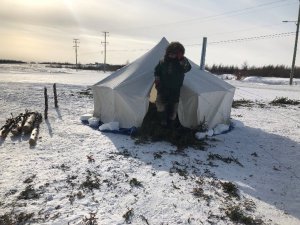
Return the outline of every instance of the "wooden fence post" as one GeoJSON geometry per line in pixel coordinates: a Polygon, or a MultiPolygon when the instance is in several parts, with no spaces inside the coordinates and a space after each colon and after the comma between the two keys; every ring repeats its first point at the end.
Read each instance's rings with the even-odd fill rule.
{"type": "Polygon", "coordinates": [[[44,116],[45,120],[48,119],[48,102],[47,89],[48,88],[44,87],[44,91],[45,103],[45,107],[44,116]]]}
{"type": "Polygon", "coordinates": [[[56,89],[56,83],[54,83],[53,86],[54,98],[55,108],[58,108],[57,92],[56,89]]]}

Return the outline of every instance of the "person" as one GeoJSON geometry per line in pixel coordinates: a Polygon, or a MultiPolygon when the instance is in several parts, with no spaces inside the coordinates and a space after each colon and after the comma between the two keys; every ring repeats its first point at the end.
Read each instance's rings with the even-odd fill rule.
{"type": "Polygon", "coordinates": [[[162,126],[174,125],[177,114],[179,100],[180,94],[180,90],[183,84],[185,73],[191,70],[191,66],[187,58],[184,56],[185,52],[185,48],[181,43],[177,42],[171,42],[166,49],[164,58],[160,60],[158,64],[155,68],[154,77],[155,75],[155,86],[157,90],[156,106],[161,122],[162,126]]]}

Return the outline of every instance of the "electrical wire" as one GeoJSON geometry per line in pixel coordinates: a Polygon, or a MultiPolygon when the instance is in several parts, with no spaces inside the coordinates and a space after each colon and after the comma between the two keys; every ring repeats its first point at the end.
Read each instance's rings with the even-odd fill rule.
{"type": "MultiPolygon", "coordinates": [[[[286,37],[291,36],[293,36],[297,33],[295,32],[285,32],[281,33],[277,33],[264,35],[248,37],[241,38],[235,39],[223,40],[211,42],[209,42],[207,43],[213,45],[220,44],[233,43],[247,41],[254,41],[264,39],[269,39],[286,37]]],[[[150,50],[147,48],[142,48],[138,49],[107,49],[107,52],[134,52],[145,51],[143,52],[150,50]]],[[[89,55],[102,54],[103,51],[97,51],[95,52],[84,52],[80,54],[82,55],[89,55]]],[[[197,46],[202,46],[202,43],[198,43],[196,44],[187,44],[184,46],[188,47],[197,46]]]]}
{"type": "MultiPolygon", "coordinates": [[[[281,38],[282,37],[294,36],[297,33],[295,32],[285,32],[281,33],[277,33],[264,35],[248,37],[234,39],[224,40],[209,42],[207,43],[213,45],[219,44],[234,43],[238,42],[249,41],[265,39],[281,38]]],[[[196,44],[187,44],[184,46],[202,46],[202,43],[198,43],[196,44]]]]}
{"type": "Polygon", "coordinates": [[[237,30],[228,31],[224,32],[210,33],[209,33],[204,36],[210,36],[208,37],[219,35],[229,34],[234,33],[248,31],[252,30],[256,30],[260,28],[265,28],[269,27],[282,26],[282,22],[278,23],[275,23],[262,25],[258,26],[254,26],[250,28],[246,28],[237,30]]]}
{"type": "Polygon", "coordinates": [[[283,33],[278,33],[266,35],[256,36],[243,38],[227,40],[221,41],[209,42],[209,44],[217,44],[230,43],[235,42],[248,41],[264,39],[269,39],[281,37],[291,36],[295,35],[296,32],[285,32],[283,33]]]}
{"type": "Polygon", "coordinates": [[[108,50],[106,51],[115,52],[122,52],[120,51],[125,52],[130,52],[143,51],[147,51],[150,49],[146,49],[140,48],[142,49],[114,49],[108,50]]]}
{"type": "Polygon", "coordinates": [[[295,1],[289,2],[289,0],[276,0],[278,1],[274,1],[265,3],[250,7],[248,7],[236,10],[232,10],[225,12],[209,16],[192,18],[190,19],[174,21],[175,22],[164,23],[146,26],[137,27],[133,28],[128,27],[123,29],[117,29],[120,30],[130,30],[147,29],[157,27],[174,25],[178,24],[194,22],[194,21],[203,22],[207,22],[213,20],[219,19],[227,16],[231,16],[240,15],[245,13],[249,13],[250,10],[255,11],[255,9],[260,9],[258,10],[265,9],[270,9],[280,7],[282,7],[286,5],[291,5],[299,2],[295,1]],[[285,4],[271,7],[265,7],[268,6],[276,4],[281,3],[282,3],[285,2],[285,4]]]}

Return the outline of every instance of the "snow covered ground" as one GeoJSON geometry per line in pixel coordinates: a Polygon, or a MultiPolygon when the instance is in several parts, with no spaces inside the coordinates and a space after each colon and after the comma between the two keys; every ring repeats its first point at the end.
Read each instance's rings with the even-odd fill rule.
{"type": "Polygon", "coordinates": [[[57,83],[68,84],[77,85],[75,84],[82,85],[90,85],[95,83],[107,76],[100,72],[96,71],[88,71],[84,70],[79,72],[77,72],[71,69],[61,68],[51,68],[47,65],[35,64],[18,64],[14,65],[6,64],[0,64],[0,81],[7,82],[33,83],[57,83]]]}
{"type": "Polygon", "coordinates": [[[245,126],[237,127],[229,133],[217,136],[210,140],[204,151],[189,148],[182,152],[177,152],[175,147],[167,143],[136,144],[134,140],[127,136],[103,133],[81,124],[79,116],[93,110],[93,99],[78,92],[108,75],[100,72],[45,69],[35,68],[7,68],[0,67],[0,124],[3,125],[10,114],[17,115],[26,109],[43,112],[44,108],[43,90],[44,86],[48,87],[49,101],[49,119],[42,122],[38,142],[35,147],[29,147],[27,136],[15,137],[9,136],[0,142],[0,216],[27,214],[32,224],[77,224],[91,212],[95,212],[98,224],[168,224],[235,224],[229,217],[231,209],[238,207],[251,217],[263,220],[265,224],[300,224],[300,106],[273,106],[268,103],[276,97],[286,97],[300,101],[300,86],[274,85],[244,82],[232,80],[228,81],[237,88],[235,98],[251,100],[252,105],[232,109],[232,119],[243,122],[245,126]],[[229,181],[238,186],[239,198],[227,193],[223,185],[229,181]],[[59,109],[53,108],[52,86],[54,82],[58,83],[59,109]]]}

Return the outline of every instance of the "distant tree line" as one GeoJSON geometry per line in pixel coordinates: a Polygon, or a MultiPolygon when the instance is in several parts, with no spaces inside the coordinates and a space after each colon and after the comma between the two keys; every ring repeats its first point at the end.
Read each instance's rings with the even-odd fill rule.
{"type": "MultiPolygon", "coordinates": [[[[244,62],[240,67],[232,65],[213,64],[212,66],[206,65],[206,69],[212,73],[220,75],[221,74],[235,74],[238,78],[250,76],[275,77],[281,77],[286,78],[290,77],[291,68],[287,66],[283,65],[267,65],[258,67],[254,66],[248,66],[247,62],[244,62]]],[[[41,62],[37,64],[47,64],[47,66],[55,68],[65,68],[76,69],[76,66],[75,64],[67,62],[41,62]]],[[[93,64],[78,64],[77,69],[84,70],[104,70],[104,64],[100,63],[95,63],[93,64]]],[[[25,64],[26,62],[15,60],[0,59],[0,64],[25,64]]],[[[106,64],[105,69],[107,71],[114,71],[120,69],[126,65],[116,65],[106,64]]],[[[300,67],[296,67],[294,77],[296,78],[300,78],[300,67]]]]}
{"type": "MultiPolygon", "coordinates": [[[[206,70],[210,71],[212,73],[220,75],[221,74],[233,74],[238,76],[239,77],[255,76],[272,77],[279,77],[286,78],[290,77],[291,68],[287,66],[283,65],[267,65],[259,67],[253,66],[249,67],[245,62],[241,67],[230,65],[231,66],[219,64],[219,65],[214,64],[211,66],[206,66],[206,70]]],[[[296,67],[294,75],[295,78],[300,78],[300,67],[296,67]]]]}
{"type": "Polygon", "coordinates": [[[26,62],[15,60],[0,59],[0,64],[22,64],[26,63],[26,62]]]}
{"type": "Polygon", "coordinates": [[[40,62],[37,64],[45,64],[49,65],[47,64],[54,65],[62,65],[60,66],[67,65],[74,65],[72,63],[66,62],[40,62]]]}
{"type": "Polygon", "coordinates": [[[99,63],[93,64],[78,64],[76,67],[76,64],[66,63],[44,63],[49,65],[48,66],[48,67],[57,68],[66,68],[84,70],[98,70],[100,71],[105,69],[107,71],[115,71],[125,66],[126,65],[116,65],[106,64],[105,68],[104,69],[104,64],[97,64],[99,63]]]}
{"type": "MultiPolygon", "coordinates": [[[[78,69],[89,70],[103,70],[105,69],[107,71],[115,71],[125,66],[126,65],[118,65],[106,64],[105,68],[104,69],[104,64],[78,64],[78,69]]],[[[74,65],[73,68],[76,68],[76,65],[74,65]]]]}
{"type": "MultiPolygon", "coordinates": [[[[89,70],[104,70],[104,64],[100,63],[88,64],[78,64],[76,68],[76,64],[71,63],[67,62],[57,62],[43,61],[45,62],[40,62],[36,63],[36,64],[42,64],[47,66],[45,67],[58,68],[68,68],[72,69],[89,70]]],[[[26,62],[15,60],[0,59],[0,64],[25,64],[28,62],[26,62]]],[[[106,64],[105,70],[108,71],[115,71],[125,66],[126,65],[116,65],[106,64]]],[[[35,62],[30,62],[31,64],[35,64],[35,63],[35,62]]]]}

